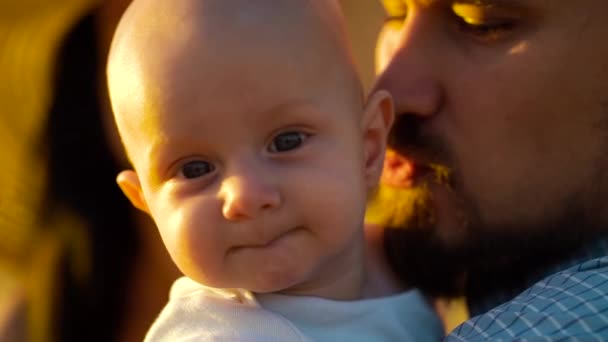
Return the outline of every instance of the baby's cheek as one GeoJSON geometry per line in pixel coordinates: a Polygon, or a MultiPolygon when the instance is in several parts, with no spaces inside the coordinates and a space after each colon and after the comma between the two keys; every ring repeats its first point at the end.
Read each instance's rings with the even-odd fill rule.
{"type": "Polygon", "coordinates": [[[319,219],[324,221],[324,226],[330,227],[326,233],[331,238],[333,243],[341,243],[335,240],[348,240],[356,230],[362,229],[363,217],[367,200],[365,184],[362,178],[358,176],[357,171],[351,171],[350,174],[337,175],[332,175],[326,176],[325,186],[320,189],[323,193],[316,196],[317,200],[315,204],[317,213],[319,219]]]}
{"type": "Polygon", "coordinates": [[[214,234],[205,230],[206,227],[213,227],[212,223],[205,223],[204,211],[197,210],[197,206],[191,201],[184,201],[181,206],[164,206],[168,214],[157,221],[162,238],[165,245],[174,262],[184,274],[196,279],[201,277],[201,270],[209,267],[203,263],[209,263],[212,261],[213,251],[209,249],[215,245],[212,242],[214,234]]]}

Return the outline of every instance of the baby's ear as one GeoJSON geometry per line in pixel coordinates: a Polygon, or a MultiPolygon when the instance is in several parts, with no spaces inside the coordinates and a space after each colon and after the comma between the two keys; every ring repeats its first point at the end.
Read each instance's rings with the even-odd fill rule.
{"type": "Polygon", "coordinates": [[[119,173],[116,179],[117,182],[122,191],[134,206],[139,209],[149,214],[150,213],[144,197],[139,179],[136,172],[133,170],[124,170],[119,173]]]}
{"type": "Polygon", "coordinates": [[[388,135],[394,119],[393,104],[391,95],[386,90],[378,90],[369,97],[364,110],[362,124],[364,144],[365,172],[366,180],[369,190],[376,187],[383,168],[384,157],[386,148],[388,135]]]}

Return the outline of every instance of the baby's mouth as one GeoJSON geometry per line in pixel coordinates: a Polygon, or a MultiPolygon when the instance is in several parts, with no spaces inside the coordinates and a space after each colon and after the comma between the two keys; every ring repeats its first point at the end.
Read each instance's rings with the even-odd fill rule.
{"type": "Polygon", "coordinates": [[[299,226],[294,228],[293,228],[278,234],[270,239],[259,242],[255,242],[239,245],[234,246],[229,249],[232,251],[243,249],[259,249],[271,247],[278,242],[283,239],[303,229],[303,228],[299,226]]]}

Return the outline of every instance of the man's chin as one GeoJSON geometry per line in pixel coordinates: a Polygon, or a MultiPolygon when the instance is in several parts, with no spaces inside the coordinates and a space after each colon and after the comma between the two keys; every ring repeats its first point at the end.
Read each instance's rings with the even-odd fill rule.
{"type": "Polygon", "coordinates": [[[386,227],[384,237],[385,252],[391,268],[405,285],[419,288],[434,296],[459,296],[464,293],[463,278],[467,270],[466,263],[458,253],[454,253],[433,236],[433,231],[428,229],[415,229],[386,227]]]}
{"type": "Polygon", "coordinates": [[[436,227],[438,218],[436,204],[433,202],[436,190],[434,184],[427,183],[411,188],[401,188],[383,185],[378,190],[373,201],[369,203],[365,221],[385,227],[384,239],[385,251],[388,260],[392,268],[405,285],[419,287],[433,295],[453,296],[462,293],[462,279],[465,269],[464,260],[456,253],[452,253],[451,247],[458,238],[447,240],[438,238],[436,227]]]}
{"type": "Polygon", "coordinates": [[[448,233],[440,231],[438,225],[443,222],[429,222],[424,226],[419,219],[404,223],[400,226],[385,226],[384,243],[388,261],[394,271],[406,285],[420,288],[433,296],[460,296],[466,292],[481,296],[487,293],[524,286],[526,281],[538,274],[542,274],[542,270],[561,261],[569,253],[576,250],[599,233],[602,226],[584,218],[579,210],[563,211],[560,218],[543,224],[494,225],[488,226],[475,219],[474,213],[470,213],[468,224],[457,231],[448,233]]]}

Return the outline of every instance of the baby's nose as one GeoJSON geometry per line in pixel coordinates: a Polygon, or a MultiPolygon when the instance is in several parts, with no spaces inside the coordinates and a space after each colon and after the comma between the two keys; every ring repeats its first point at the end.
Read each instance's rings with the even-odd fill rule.
{"type": "Polygon", "coordinates": [[[259,215],[265,211],[274,209],[280,206],[281,202],[281,196],[276,186],[255,175],[244,175],[242,176],[233,176],[224,180],[220,193],[223,200],[222,213],[227,220],[235,221],[252,219],[259,215]]]}

